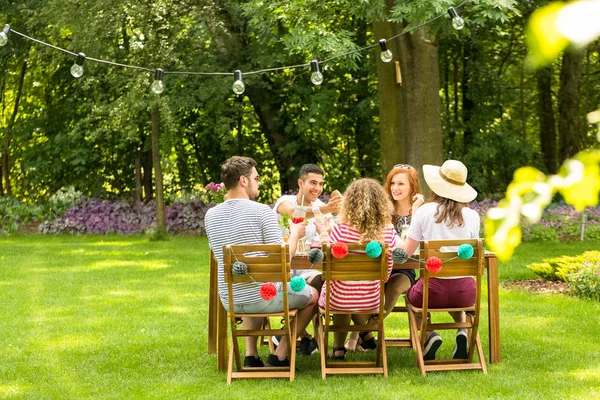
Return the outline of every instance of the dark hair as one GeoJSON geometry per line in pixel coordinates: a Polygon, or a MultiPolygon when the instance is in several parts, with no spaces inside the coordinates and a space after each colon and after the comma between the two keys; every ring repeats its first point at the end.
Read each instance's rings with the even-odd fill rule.
{"type": "Polygon", "coordinates": [[[309,173],[313,173],[321,175],[324,175],[324,172],[318,165],[314,164],[305,164],[300,168],[299,179],[305,180],[307,176],[309,173]]]}
{"type": "Polygon", "coordinates": [[[469,206],[468,204],[459,202],[440,196],[433,192],[431,192],[430,201],[437,204],[435,219],[436,224],[444,222],[449,228],[455,225],[460,227],[464,226],[464,221],[462,213],[462,209],[469,206]]]}
{"type": "Polygon", "coordinates": [[[221,180],[224,184],[227,190],[237,187],[240,176],[249,176],[252,172],[252,168],[256,166],[256,161],[249,157],[239,156],[234,156],[225,161],[221,168],[221,180]]]}

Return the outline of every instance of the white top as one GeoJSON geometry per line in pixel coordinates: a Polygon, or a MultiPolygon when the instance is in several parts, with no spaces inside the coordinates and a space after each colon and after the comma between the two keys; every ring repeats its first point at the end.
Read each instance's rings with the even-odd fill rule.
{"type": "MultiPolygon", "coordinates": [[[[246,199],[231,199],[209,209],[205,217],[205,226],[209,244],[218,262],[218,289],[222,304],[228,304],[228,295],[227,286],[224,280],[223,251],[222,247],[226,244],[234,245],[239,244],[276,244],[283,243],[281,231],[269,206],[246,199]]],[[[234,304],[240,304],[254,303],[262,301],[260,294],[260,284],[252,282],[248,283],[233,283],[234,304]]],[[[282,286],[281,282],[273,283],[279,291],[282,286]]]]}
{"type": "MultiPolygon", "coordinates": [[[[453,225],[449,227],[446,222],[436,223],[436,211],[439,203],[432,202],[424,204],[418,209],[412,219],[411,225],[408,230],[407,236],[416,241],[427,240],[475,239],[479,238],[480,226],[480,218],[477,212],[467,207],[462,208],[462,214],[464,222],[464,226],[453,225]]],[[[441,249],[443,251],[453,252],[457,251],[457,246],[448,246],[441,249]]],[[[445,277],[437,279],[457,279],[460,277],[445,277]]]]}
{"type": "MultiPolygon", "coordinates": [[[[279,205],[284,202],[288,202],[292,203],[294,207],[297,207],[298,205],[297,195],[284,195],[278,199],[273,208],[278,220],[282,219],[282,215],[277,212],[279,205]]],[[[306,227],[305,238],[307,242],[312,242],[313,238],[317,236],[316,227],[314,223],[314,218],[310,218],[306,227]]],[[[318,199],[313,201],[310,208],[315,207],[326,204],[318,199]]],[[[329,214],[324,214],[325,218],[330,218],[333,216],[329,214]]]]}
{"type": "Polygon", "coordinates": [[[454,225],[450,228],[446,222],[438,223],[435,222],[436,218],[437,203],[432,202],[424,204],[418,209],[413,217],[407,236],[416,241],[429,240],[442,240],[479,238],[480,228],[480,218],[477,212],[467,207],[462,208],[462,214],[464,221],[464,226],[454,225]]]}

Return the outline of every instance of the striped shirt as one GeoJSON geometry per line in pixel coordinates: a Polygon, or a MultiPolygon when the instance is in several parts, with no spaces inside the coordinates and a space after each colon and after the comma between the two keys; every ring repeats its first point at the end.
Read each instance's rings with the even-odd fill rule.
{"type": "MultiPolygon", "coordinates": [[[[360,311],[377,309],[380,304],[379,300],[380,290],[380,281],[336,281],[334,280],[329,283],[331,288],[330,303],[330,309],[344,311],[360,311]]],[[[331,242],[337,242],[352,243],[359,242],[361,233],[345,223],[334,225],[331,235],[331,242]]],[[[392,250],[397,245],[397,237],[394,229],[391,225],[383,229],[383,241],[388,244],[389,248],[388,255],[388,279],[393,267],[392,250]]],[[[324,284],[319,300],[319,305],[325,308],[327,287],[324,284]]]]}
{"type": "MultiPolygon", "coordinates": [[[[205,226],[210,247],[218,261],[218,287],[219,295],[223,304],[228,304],[228,296],[227,285],[224,280],[223,251],[223,245],[248,244],[279,244],[283,243],[282,233],[274,213],[269,206],[247,199],[231,199],[208,210],[205,217],[205,226]]],[[[246,304],[259,302],[263,300],[260,296],[260,284],[252,283],[233,283],[234,304],[246,304]]],[[[274,283],[278,291],[281,291],[282,283],[274,283]]]]}

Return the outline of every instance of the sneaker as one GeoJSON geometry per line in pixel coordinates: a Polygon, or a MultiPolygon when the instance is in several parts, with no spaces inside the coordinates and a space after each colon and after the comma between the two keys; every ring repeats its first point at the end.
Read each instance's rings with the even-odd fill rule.
{"type": "Polygon", "coordinates": [[[442,344],[442,338],[438,333],[434,331],[430,335],[427,339],[424,344],[423,355],[423,360],[435,360],[435,356],[436,352],[442,344]]]}
{"type": "Polygon", "coordinates": [[[288,358],[287,357],[283,360],[279,360],[277,356],[273,354],[270,354],[267,360],[266,365],[268,367],[288,367],[290,366],[290,362],[288,358]]]}
{"type": "Polygon", "coordinates": [[[468,355],[468,337],[466,332],[461,330],[457,332],[456,337],[456,343],[455,348],[452,355],[453,359],[467,359],[468,355]]]}
{"type": "Polygon", "coordinates": [[[244,367],[264,367],[264,364],[260,357],[249,356],[245,356],[244,363],[244,367]]]}
{"type": "Polygon", "coordinates": [[[315,339],[309,335],[307,335],[301,339],[299,350],[300,354],[305,356],[309,356],[318,352],[318,347],[317,343],[315,339]]]}
{"type": "Polygon", "coordinates": [[[272,335],[271,340],[274,346],[274,348],[275,350],[278,346],[281,340],[282,336],[273,336],[272,335]]]}

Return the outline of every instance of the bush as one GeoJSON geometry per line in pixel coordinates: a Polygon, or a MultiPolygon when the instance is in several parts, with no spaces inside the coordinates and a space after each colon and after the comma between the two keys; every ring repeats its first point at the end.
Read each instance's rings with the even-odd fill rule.
{"type": "MultiPolygon", "coordinates": [[[[69,208],[65,214],[52,221],[47,221],[40,225],[39,231],[44,234],[116,234],[120,235],[131,234],[142,234],[156,227],[156,214],[154,201],[147,204],[138,203],[116,202],[103,201],[94,199],[84,199],[69,208]]],[[[174,234],[204,234],[204,216],[209,207],[196,199],[186,204],[176,203],[166,209],[167,231],[174,234]]]]}
{"type": "Polygon", "coordinates": [[[590,259],[585,261],[578,271],[571,274],[567,277],[569,283],[571,294],[578,297],[590,299],[591,300],[600,301],[600,252],[594,252],[597,253],[595,259],[590,259]]]}
{"type": "Polygon", "coordinates": [[[13,197],[0,197],[0,233],[12,233],[16,232],[20,224],[27,224],[33,221],[42,219],[44,214],[44,210],[43,206],[34,204],[30,205],[22,203],[17,199],[13,197]]]}
{"type": "Polygon", "coordinates": [[[542,242],[546,241],[553,242],[559,240],[559,236],[557,231],[553,228],[546,225],[540,224],[532,225],[528,229],[527,235],[528,241],[535,242],[542,242]]]}

